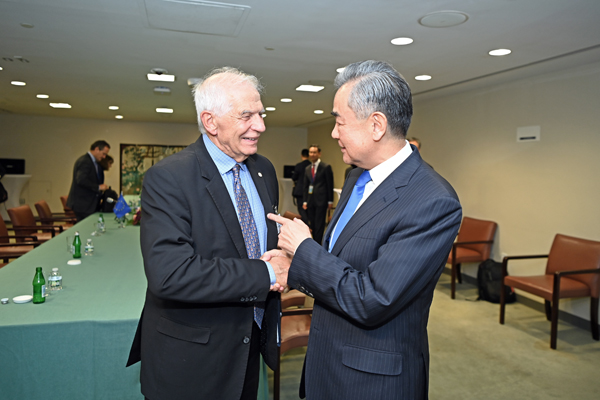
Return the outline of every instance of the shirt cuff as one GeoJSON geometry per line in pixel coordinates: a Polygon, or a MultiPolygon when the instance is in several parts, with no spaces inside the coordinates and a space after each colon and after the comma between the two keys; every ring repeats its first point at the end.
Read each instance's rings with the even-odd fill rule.
{"type": "Polygon", "coordinates": [[[272,266],[269,262],[265,261],[264,261],[267,267],[269,273],[271,285],[274,285],[276,282],[276,276],[274,272],[274,270],[272,266]]]}

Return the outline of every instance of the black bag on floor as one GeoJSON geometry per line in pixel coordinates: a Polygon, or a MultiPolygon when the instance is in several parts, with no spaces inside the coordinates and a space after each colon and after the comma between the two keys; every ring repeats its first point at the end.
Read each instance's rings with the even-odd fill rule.
{"type": "MultiPolygon", "coordinates": [[[[496,262],[492,259],[488,259],[480,264],[478,268],[477,278],[479,295],[478,299],[488,301],[494,303],[500,303],[500,296],[502,284],[502,263],[496,262]]],[[[508,304],[516,301],[516,296],[511,287],[505,287],[505,302],[508,304]]]]}

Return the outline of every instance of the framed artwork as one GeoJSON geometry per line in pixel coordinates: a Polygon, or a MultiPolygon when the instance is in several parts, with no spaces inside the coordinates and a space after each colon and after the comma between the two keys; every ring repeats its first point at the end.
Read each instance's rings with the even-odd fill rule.
{"type": "Polygon", "coordinates": [[[136,144],[120,144],[120,159],[121,163],[120,176],[120,189],[124,195],[140,195],[144,176],[146,171],[157,162],[165,158],[182,150],[188,146],[176,146],[136,144]]]}

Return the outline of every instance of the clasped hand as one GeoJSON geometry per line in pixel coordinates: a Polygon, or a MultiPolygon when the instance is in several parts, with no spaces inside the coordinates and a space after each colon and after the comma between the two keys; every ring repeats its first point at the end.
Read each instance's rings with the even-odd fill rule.
{"type": "Polygon", "coordinates": [[[310,229],[301,219],[295,218],[291,220],[271,213],[266,216],[280,225],[280,229],[278,247],[282,250],[272,250],[265,253],[260,259],[270,262],[274,269],[277,281],[270,289],[274,291],[286,292],[289,290],[287,283],[288,272],[291,264],[292,259],[299,245],[305,240],[311,238],[310,229]]]}

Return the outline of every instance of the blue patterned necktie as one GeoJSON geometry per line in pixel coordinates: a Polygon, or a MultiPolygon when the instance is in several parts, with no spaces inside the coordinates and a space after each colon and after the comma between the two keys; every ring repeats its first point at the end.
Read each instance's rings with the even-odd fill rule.
{"type": "Polygon", "coordinates": [[[353,215],[359,203],[363,196],[365,186],[371,179],[369,172],[366,169],[359,177],[355,185],[348,201],[339,219],[335,228],[335,231],[330,241],[330,245],[329,250],[333,249],[334,244],[346,225],[353,215]]]}
{"type": "MultiPolygon", "coordinates": [[[[249,259],[259,259],[261,255],[259,238],[255,222],[247,195],[241,183],[240,174],[241,165],[237,164],[232,169],[234,178],[233,182],[234,186],[234,193],[238,211],[241,228],[245,244],[249,259]]],[[[264,314],[264,303],[257,303],[254,308],[254,319],[260,328],[264,314]]]]}

